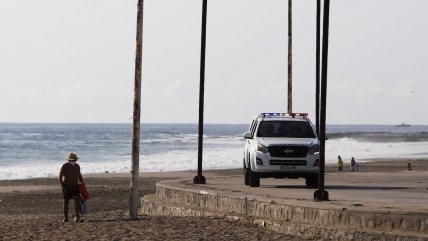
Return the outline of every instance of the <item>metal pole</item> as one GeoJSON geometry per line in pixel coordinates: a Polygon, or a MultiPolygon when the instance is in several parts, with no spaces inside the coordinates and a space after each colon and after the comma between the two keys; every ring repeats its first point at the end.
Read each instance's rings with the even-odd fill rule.
{"type": "Polygon", "coordinates": [[[324,188],[325,159],[325,142],[326,120],[326,111],[327,89],[327,72],[328,50],[329,21],[329,14],[330,0],[324,0],[323,28],[322,53],[322,58],[321,81],[321,90],[320,123],[320,165],[319,184],[319,188],[314,194],[314,199],[318,201],[329,201],[328,192],[324,188]]]}
{"type": "Polygon", "coordinates": [[[320,105],[319,107],[320,95],[320,32],[321,12],[321,0],[317,0],[316,27],[316,129],[317,135],[319,138],[320,132],[319,128],[319,123],[320,115],[319,111],[320,105]]]}
{"type": "Polygon", "coordinates": [[[140,122],[141,100],[141,78],[142,56],[142,40],[143,32],[142,28],[143,22],[143,6],[144,0],[139,0],[138,3],[137,24],[136,35],[136,46],[135,69],[134,94],[133,113],[133,119],[132,142],[132,167],[131,172],[132,176],[131,181],[130,214],[131,219],[135,220],[138,219],[139,189],[139,153],[140,131],[140,122]]]}
{"type": "Polygon", "coordinates": [[[201,44],[201,48],[200,71],[200,78],[199,109],[199,115],[198,138],[198,174],[194,178],[193,182],[197,184],[205,184],[206,182],[205,178],[202,174],[203,140],[203,134],[204,100],[204,93],[205,71],[205,61],[206,39],[206,31],[207,9],[207,0],[203,0],[202,13],[202,23],[201,44]]]}
{"type": "Polygon", "coordinates": [[[292,0],[288,0],[288,104],[287,109],[288,113],[292,113],[292,0]]]}

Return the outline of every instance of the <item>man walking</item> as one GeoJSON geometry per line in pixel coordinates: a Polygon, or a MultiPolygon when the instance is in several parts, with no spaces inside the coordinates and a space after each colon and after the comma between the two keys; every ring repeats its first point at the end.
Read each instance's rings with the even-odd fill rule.
{"type": "Polygon", "coordinates": [[[351,159],[351,168],[352,172],[356,172],[360,171],[358,169],[358,164],[357,164],[355,159],[354,158],[353,156],[351,159]]]}
{"type": "Polygon", "coordinates": [[[339,154],[337,164],[338,169],[338,173],[343,173],[343,166],[344,164],[341,157],[340,156],[339,154]]]}
{"type": "Polygon", "coordinates": [[[62,188],[64,204],[63,205],[64,217],[63,222],[68,222],[69,200],[72,199],[74,200],[75,217],[74,220],[76,222],[81,222],[80,211],[80,193],[78,183],[83,183],[83,179],[80,170],[80,166],[76,162],[78,158],[75,153],[70,153],[66,156],[67,162],[62,165],[59,175],[59,181],[62,188]]]}

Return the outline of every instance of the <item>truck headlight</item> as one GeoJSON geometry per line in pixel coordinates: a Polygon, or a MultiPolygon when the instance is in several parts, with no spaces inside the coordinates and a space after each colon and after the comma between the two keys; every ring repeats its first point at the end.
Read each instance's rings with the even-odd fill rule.
{"type": "Polygon", "coordinates": [[[316,145],[311,148],[310,147],[309,153],[313,155],[314,154],[318,154],[320,150],[320,146],[318,144],[316,145]]]}
{"type": "Polygon", "coordinates": [[[261,144],[258,144],[257,147],[257,151],[259,151],[263,153],[268,153],[269,152],[268,147],[265,146],[261,144]]]}

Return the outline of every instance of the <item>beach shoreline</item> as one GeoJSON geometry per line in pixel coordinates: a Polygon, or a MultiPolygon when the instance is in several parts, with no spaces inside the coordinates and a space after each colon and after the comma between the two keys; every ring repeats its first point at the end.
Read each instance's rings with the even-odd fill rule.
{"type": "MultiPolygon", "coordinates": [[[[62,223],[62,203],[60,187],[56,178],[43,178],[12,180],[0,180],[0,232],[5,235],[3,240],[45,240],[54,237],[58,239],[78,239],[82,240],[105,239],[109,240],[116,239],[124,240],[128,239],[163,240],[179,239],[194,240],[239,240],[243,239],[266,240],[278,239],[283,240],[301,240],[297,238],[277,233],[253,225],[214,218],[152,217],[144,217],[135,222],[128,222],[130,187],[130,173],[102,173],[98,174],[83,174],[87,186],[90,192],[91,197],[88,201],[89,213],[83,216],[86,221],[82,224],[62,223]],[[80,229],[78,234],[66,234],[77,227],[80,229]]],[[[360,172],[398,172],[407,171],[407,164],[410,163],[413,171],[428,171],[428,159],[420,158],[401,158],[395,159],[381,158],[377,159],[361,162],[360,172]]],[[[155,184],[162,180],[185,178],[191,179],[196,175],[197,171],[186,171],[184,172],[160,172],[140,173],[140,196],[156,193],[155,184]]],[[[230,176],[243,175],[242,169],[228,169],[224,170],[204,170],[203,174],[207,177],[214,176],[230,176]]],[[[336,165],[326,165],[326,174],[336,172],[336,165]]],[[[350,171],[350,164],[345,162],[345,174],[350,171]]]]}
{"type": "MultiPolygon", "coordinates": [[[[365,172],[369,171],[378,172],[386,172],[403,171],[407,170],[409,162],[413,170],[428,170],[428,158],[372,158],[370,159],[362,159],[357,162],[360,167],[360,172],[365,172]]],[[[191,177],[197,175],[197,169],[193,170],[180,171],[158,172],[140,172],[140,177],[155,177],[159,176],[166,177],[191,177]]],[[[203,169],[204,174],[213,175],[211,174],[220,175],[238,175],[243,174],[243,170],[240,168],[231,168],[227,169],[203,169]]],[[[94,177],[131,177],[130,173],[118,173],[89,173],[85,176],[94,177]]],[[[326,173],[337,172],[336,165],[337,164],[326,164],[326,173]]],[[[344,161],[344,172],[351,172],[350,162],[344,161]]]]}

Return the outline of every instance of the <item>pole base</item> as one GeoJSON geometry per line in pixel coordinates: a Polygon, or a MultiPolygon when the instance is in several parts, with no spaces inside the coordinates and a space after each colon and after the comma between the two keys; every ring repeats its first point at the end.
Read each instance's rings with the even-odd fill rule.
{"type": "Polygon", "coordinates": [[[317,201],[329,201],[329,195],[327,191],[325,190],[316,190],[314,193],[314,200],[317,201]]]}
{"type": "Polygon", "coordinates": [[[206,184],[206,180],[204,176],[195,176],[193,180],[193,183],[196,184],[206,184]]]}

